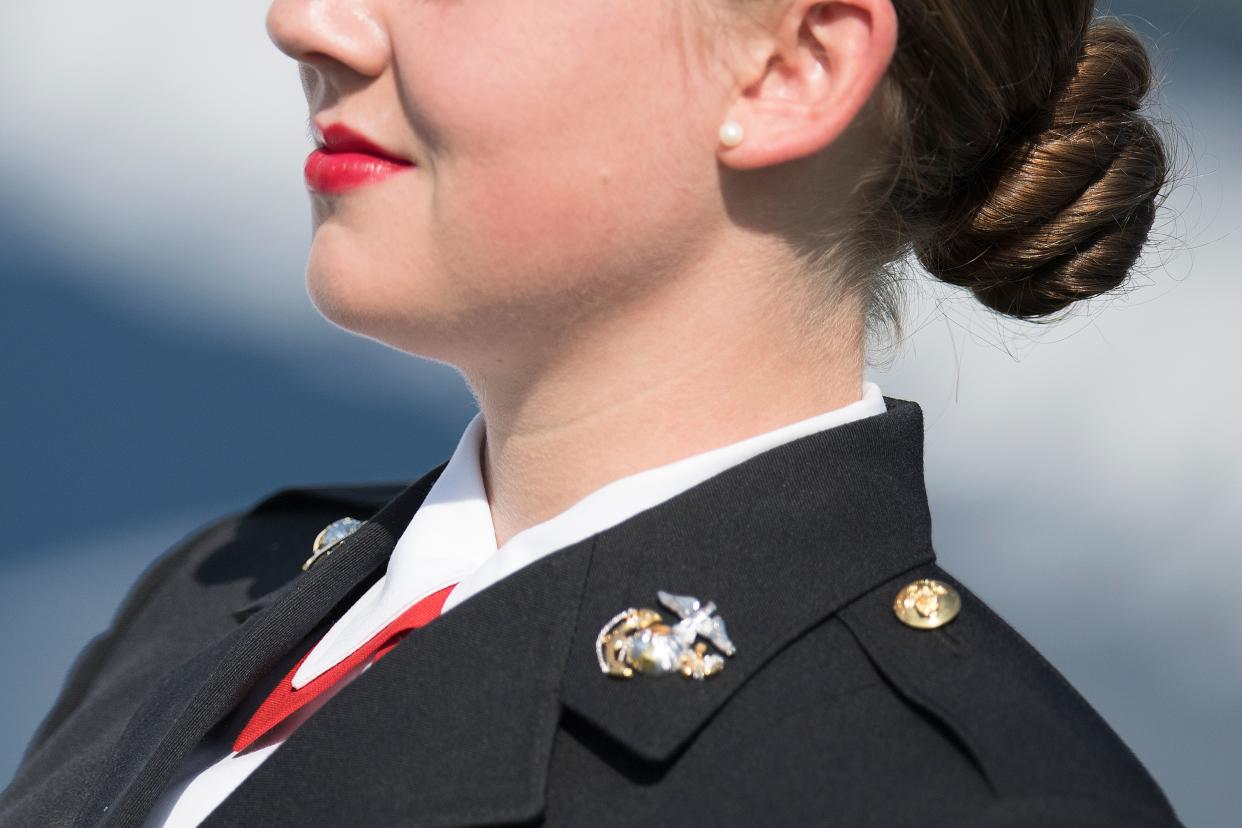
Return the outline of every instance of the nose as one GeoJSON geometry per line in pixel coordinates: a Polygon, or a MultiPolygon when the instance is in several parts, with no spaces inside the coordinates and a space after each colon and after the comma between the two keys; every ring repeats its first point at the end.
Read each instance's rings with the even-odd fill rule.
{"type": "Polygon", "coordinates": [[[323,67],[325,58],[343,65],[359,74],[374,78],[382,73],[388,61],[389,47],[387,32],[375,7],[375,0],[273,0],[267,12],[266,26],[269,37],[280,50],[301,63],[323,67]]]}

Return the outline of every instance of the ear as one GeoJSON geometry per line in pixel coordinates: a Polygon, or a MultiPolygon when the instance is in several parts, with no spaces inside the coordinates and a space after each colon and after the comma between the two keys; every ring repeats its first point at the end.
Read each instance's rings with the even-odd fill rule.
{"type": "Polygon", "coordinates": [[[792,0],[758,42],[747,53],[749,78],[742,76],[740,95],[734,99],[721,121],[732,120],[743,126],[744,140],[736,146],[718,145],[721,162],[738,169],[758,168],[812,155],[833,142],[858,115],[887,70],[896,46],[897,20],[891,0],[792,0]]]}

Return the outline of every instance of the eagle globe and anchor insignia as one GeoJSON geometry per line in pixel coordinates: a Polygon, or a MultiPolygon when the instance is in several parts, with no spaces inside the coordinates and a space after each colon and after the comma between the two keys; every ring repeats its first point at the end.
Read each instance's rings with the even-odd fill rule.
{"type": "Polygon", "coordinates": [[[714,602],[703,603],[695,597],[674,595],[664,591],[658,591],[659,602],[681,618],[677,623],[668,626],[658,612],[644,608],[629,608],[610,619],[601,630],[596,641],[596,654],[601,671],[610,676],[630,678],[637,673],[647,675],[667,675],[678,673],[687,678],[700,680],[724,670],[726,656],[735,654],[735,648],[728,636],[723,619],[715,614],[717,608],[714,602]],[[701,637],[706,639],[724,655],[708,652],[706,643],[697,640],[701,637]]]}
{"type": "Polygon", "coordinates": [[[350,517],[344,517],[329,524],[320,531],[312,543],[312,554],[302,565],[302,571],[308,571],[321,560],[331,554],[339,543],[351,535],[363,525],[363,521],[350,517]]]}

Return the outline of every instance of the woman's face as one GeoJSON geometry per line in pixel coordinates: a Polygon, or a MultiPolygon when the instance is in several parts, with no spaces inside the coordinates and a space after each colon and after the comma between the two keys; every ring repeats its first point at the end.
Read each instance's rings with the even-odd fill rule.
{"type": "Polygon", "coordinates": [[[312,118],[318,127],[341,122],[416,166],[337,196],[311,192],[314,234],[307,267],[308,290],[319,311],[337,324],[402,349],[454,363],[516,356],[508,349],[563,333],[588,314],[621,312],[627,302],[646,296],[701,249],[722,216],[717,178],[716,131],[727,107],[728,83],[696,55],[695,4],[622,0],[273,0],[267,30],[280,49],[299,61],[312,118]]]}

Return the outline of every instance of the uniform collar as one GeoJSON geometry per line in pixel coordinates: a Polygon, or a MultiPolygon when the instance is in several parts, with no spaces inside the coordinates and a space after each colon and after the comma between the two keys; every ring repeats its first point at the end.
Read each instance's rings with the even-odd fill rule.
{"type": "Polygon", "coordinates": [[[886,413],[791,441],[711,478],[663,507],[643,513],[598,537],[561,690],[564,704],[646,760],[661,761],[675,753],[752,675],[796,637],[871,589],[903,572],[935,561],[923,473],[923,418],[917,403],[890,399],[886,413]],[[601,673],[594,656],[594,640],[604,622],[621,609],[637,605],[659,609],[657,589],[716,602],[737,651],[720,674],[698,683],[680,678],[619,680],[601,673]]]}
{"type": "MultiPolygon", "coordinates": [[[[700,482],[654,507],[556,552],[488,588],[488,600],[470,601],[418,630],[307,722],[203,824],[235,825],[276,795],[306,812],[287,815],[290,820],[311,819],[329,800],[342,809],[356,806],[381,825],[415,812],[429,824],[468,825],[537,818],[543,809],[554,736],[564,716],[602,733],[618,748],[648,761],[665,761],[680,751],[751,677],[805,631],[889,580],[934,561],[923,471],[923,417],[916,403],[888,398],[886,412],[785,442],[700,482]],[[623,680],[600,673],[593,648],[599,629],[617,612],[631,606],[656,606],[657,589],[715,600],[738,650],[721,673],[699,683],[676,676],[623,680]],[[354,766],[367,768],[343,788],[331,781],[354,766]]],[[[265,614],[286,612],[292,596],[280,600],[265,614]]]]}
{"type": "Polygon", "coordinates": [[[868,380],[858,401],[730,444],[620,478],[592,492],[561,513],[516,535],[497,550],[491,512],[481,472],[480,452],[485,428],[481,412],[469,422],[444,470],[396,543],[384,576],[348,610],[313,649],[294,677],[294,687],[301,687],[345,659],[418,600],[449,585],[458,584],[443,607],[446,613],[482,590],[551,553],[618,524],[669,499],[707,479],[782,444],[887,410],[880,388],[868,380]]]}

